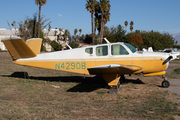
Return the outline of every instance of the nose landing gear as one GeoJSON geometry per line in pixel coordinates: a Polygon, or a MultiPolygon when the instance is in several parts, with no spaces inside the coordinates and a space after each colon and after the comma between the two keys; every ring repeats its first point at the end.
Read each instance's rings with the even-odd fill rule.
{"type": "Polygon", "coordinates": [[[163,86],[161,87],[168,88],[170,85],[169,80],[168,82],[163,74],[162,78],[164,78],[164,80],[161,85],[163,86]]]}
{"type": "Polygon", "coordinates": [[[168,81],[164,79],[164,81],[162,83],[162,87],[167,88],[171,85],[170,84],[169,81],[168,81]]]}

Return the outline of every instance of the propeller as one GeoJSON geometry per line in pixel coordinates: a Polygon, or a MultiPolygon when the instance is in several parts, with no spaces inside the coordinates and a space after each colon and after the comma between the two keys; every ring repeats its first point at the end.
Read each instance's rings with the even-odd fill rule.
{"type": "Polygon", "coordinates": [[[174,56],[169,56],[163,63],[163,65],[170,61],[173,57],[174,56]]]}

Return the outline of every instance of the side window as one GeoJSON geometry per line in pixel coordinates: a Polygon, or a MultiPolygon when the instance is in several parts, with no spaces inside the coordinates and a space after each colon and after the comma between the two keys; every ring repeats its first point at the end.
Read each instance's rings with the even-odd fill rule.
{"type": "Polygon", "coordinates": [[[116,44],[117,45],[112,45],[111,48],[111,54],[114,55],[128,55],[129,53],[128,52],[122,45],[116,44]]]}
{"type": "Polygon", "coordinates": [[[108,54],[108,46],[98,46],[100,47],[96,47],[96,55],[99,56],[107,56],[108,54]]]}
{"type": "Polygon", "coordinates": [[[93,48],[87,48],[86,47],[85,52],[89,54],[93,54],[93,48]]]}

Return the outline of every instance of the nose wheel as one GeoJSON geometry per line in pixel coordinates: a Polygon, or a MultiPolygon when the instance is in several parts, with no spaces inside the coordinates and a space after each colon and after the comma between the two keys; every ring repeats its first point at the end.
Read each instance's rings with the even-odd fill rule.
{"type": "Polygon", "coordinates": [[[168,81],[164,79],[164,81],[162,83],[162,87],[167,88],[171,85],[170,84],[169,81],[168,81]]]}

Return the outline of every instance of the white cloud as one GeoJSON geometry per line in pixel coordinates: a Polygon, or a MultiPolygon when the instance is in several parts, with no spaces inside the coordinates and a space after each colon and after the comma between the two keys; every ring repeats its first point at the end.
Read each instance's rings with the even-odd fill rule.
{"type": "Polygon", "coordinates": [[[63,17],[62,16],[59,12],[58,15],[59,17],[63,17]]]}

